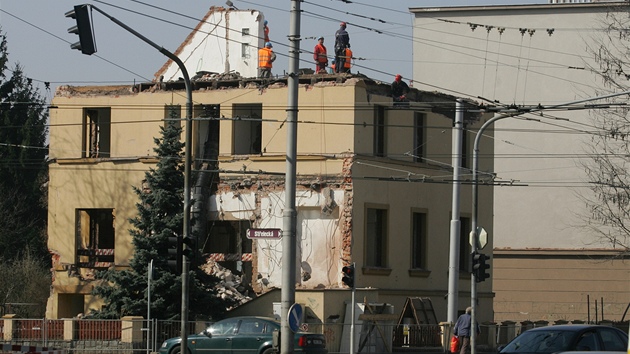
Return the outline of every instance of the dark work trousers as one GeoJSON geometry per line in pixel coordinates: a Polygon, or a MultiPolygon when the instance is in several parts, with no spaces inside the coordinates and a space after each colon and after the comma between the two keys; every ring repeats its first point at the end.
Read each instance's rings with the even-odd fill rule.
{"type": "Polygon", "coordinates": [[[335,70],[337,73],[342,72],[344,72],[345,60],[345,48],[337,48],[335,52],[335,70]]]}
{"type": "Polygon", "coordinates": [[[459,337],[460,341],[460,354],[468,354],[471,352],[470,341],[470,337],[468,336],[461,336],[459,337]]]}

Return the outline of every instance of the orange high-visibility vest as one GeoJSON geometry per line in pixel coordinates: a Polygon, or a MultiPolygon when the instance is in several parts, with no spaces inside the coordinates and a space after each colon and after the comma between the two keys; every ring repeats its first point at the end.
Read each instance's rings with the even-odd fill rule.
{"type": "Polygon", "coordinates": [[[348,48],[345,49],[345,53],[344,60],[345,58],[344,64],[344,68],[349,69],[351,68],[351,65],[352,51],[348,48]]]}
{"type": "Polygon", "coordinates": [[[272,64],[271,57],[272,50],[269,48],[265,47],[260,49],[258,53],[259,57],[259,67],[262,68],[272,68],[272,64]]]}
{"type": "Polygon", "coordinates": [[[328,62],[327,53],[326,47],[322,45],[318,44],[317,43],[315,50],[315,54],[317,55],[316,60],[320,63],[324,63],[328,62]]]}

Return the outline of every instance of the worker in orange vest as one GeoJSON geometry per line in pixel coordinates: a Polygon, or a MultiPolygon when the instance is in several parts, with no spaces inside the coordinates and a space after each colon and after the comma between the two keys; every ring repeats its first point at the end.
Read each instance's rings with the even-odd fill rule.
{"type": "Polygon", "coordinates": [[[264,47],[260,49],[258,53],[260,75],[259,73],[259,78],[269,78],[271,75],[272,63],[276,60],[276,56],[272,49],[272,45],[270,42],[266,42],[264,47]]]}
{"type": "Polygon", "coordinates": [[[326,68],[328,64],[327,50],[324,44],[324,37],[320,36],[318,39],[318,43],[315,47],[313,56],[316,63],[316,73],[326,73],[326,68]]]}
{"type": "Polygon", "coordinates": [[[352,54],[352,52],[350,48],[346,48],[344,54],[342,58],[343,67],[340,67],[339,70],[340,73],[350,73],[352,54]]]}

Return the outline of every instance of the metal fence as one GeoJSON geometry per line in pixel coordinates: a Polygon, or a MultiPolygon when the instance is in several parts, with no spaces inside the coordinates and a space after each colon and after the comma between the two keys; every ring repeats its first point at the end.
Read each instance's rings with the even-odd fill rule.
{"type": "MultiPolygon", "coordinates": [[[[0,334],[3,339],[2,344],[24,345],[42,347],[65,351],[71,354],[147,354],[158,351],[161,344],[165,339],[180,336],[181,322],[173,321],[153,320],[149,323],[140,317],[120,320],[65,319],[61,320],[37,319],[13,319],[0,321],[0,334]]],[[[401,352],[447,352],[451,333],[451,326],[447,322],[439,325],[421,324],[407,324],[401,325],[379,322],[365,322],[352,325],[342,323],[311,323],[303,325],[303,331],[324,334],[327,341],[327,348],[330,354],[349,353],[351,341],[355,352],[375,354],[401,352]]],[[[508,321],[499,324],[487,323],[481,325],[481,333],[477,341],[478,352],[493,353],[499,345],[505,344],[523,331],[535,327],[549,325],[546,321],[532,322],[527,321],[519,323],[508,321]]],[[[190,322],[187,332],[191,334],[200,332],[210,323],[202,322],[190,322]]],[[[608,324],[628,330],[628,323],[610,323],[608,324]]]]}

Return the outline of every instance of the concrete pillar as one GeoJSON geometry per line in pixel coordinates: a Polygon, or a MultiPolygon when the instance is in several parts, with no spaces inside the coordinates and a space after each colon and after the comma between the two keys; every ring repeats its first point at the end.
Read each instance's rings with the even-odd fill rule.
{"type": "Polygon", "coordinates": [[[4,341],[11,341],[13,338],[13,334],[14,328],[16,324],[16,317],[18,317],[14,314],[7,314],[2,317],[4,324],[4,341]]]}
{"type": "Polygon", "coordinates": [[[144,317],[139,316],[126,316],[121,319],[122,323],[121,324],[121,342],[126,343],[143,343],[143,334],[142,330],[144,317]]]}
{"type": "Polygon", "coordinates": [[[72,341],[76,339],[77,339],[77,331],[75,330],[77,325],[74,318],[67,318],[63,319],[64,323],[63,332],[63,340],[66,341],[72,341]]]}

